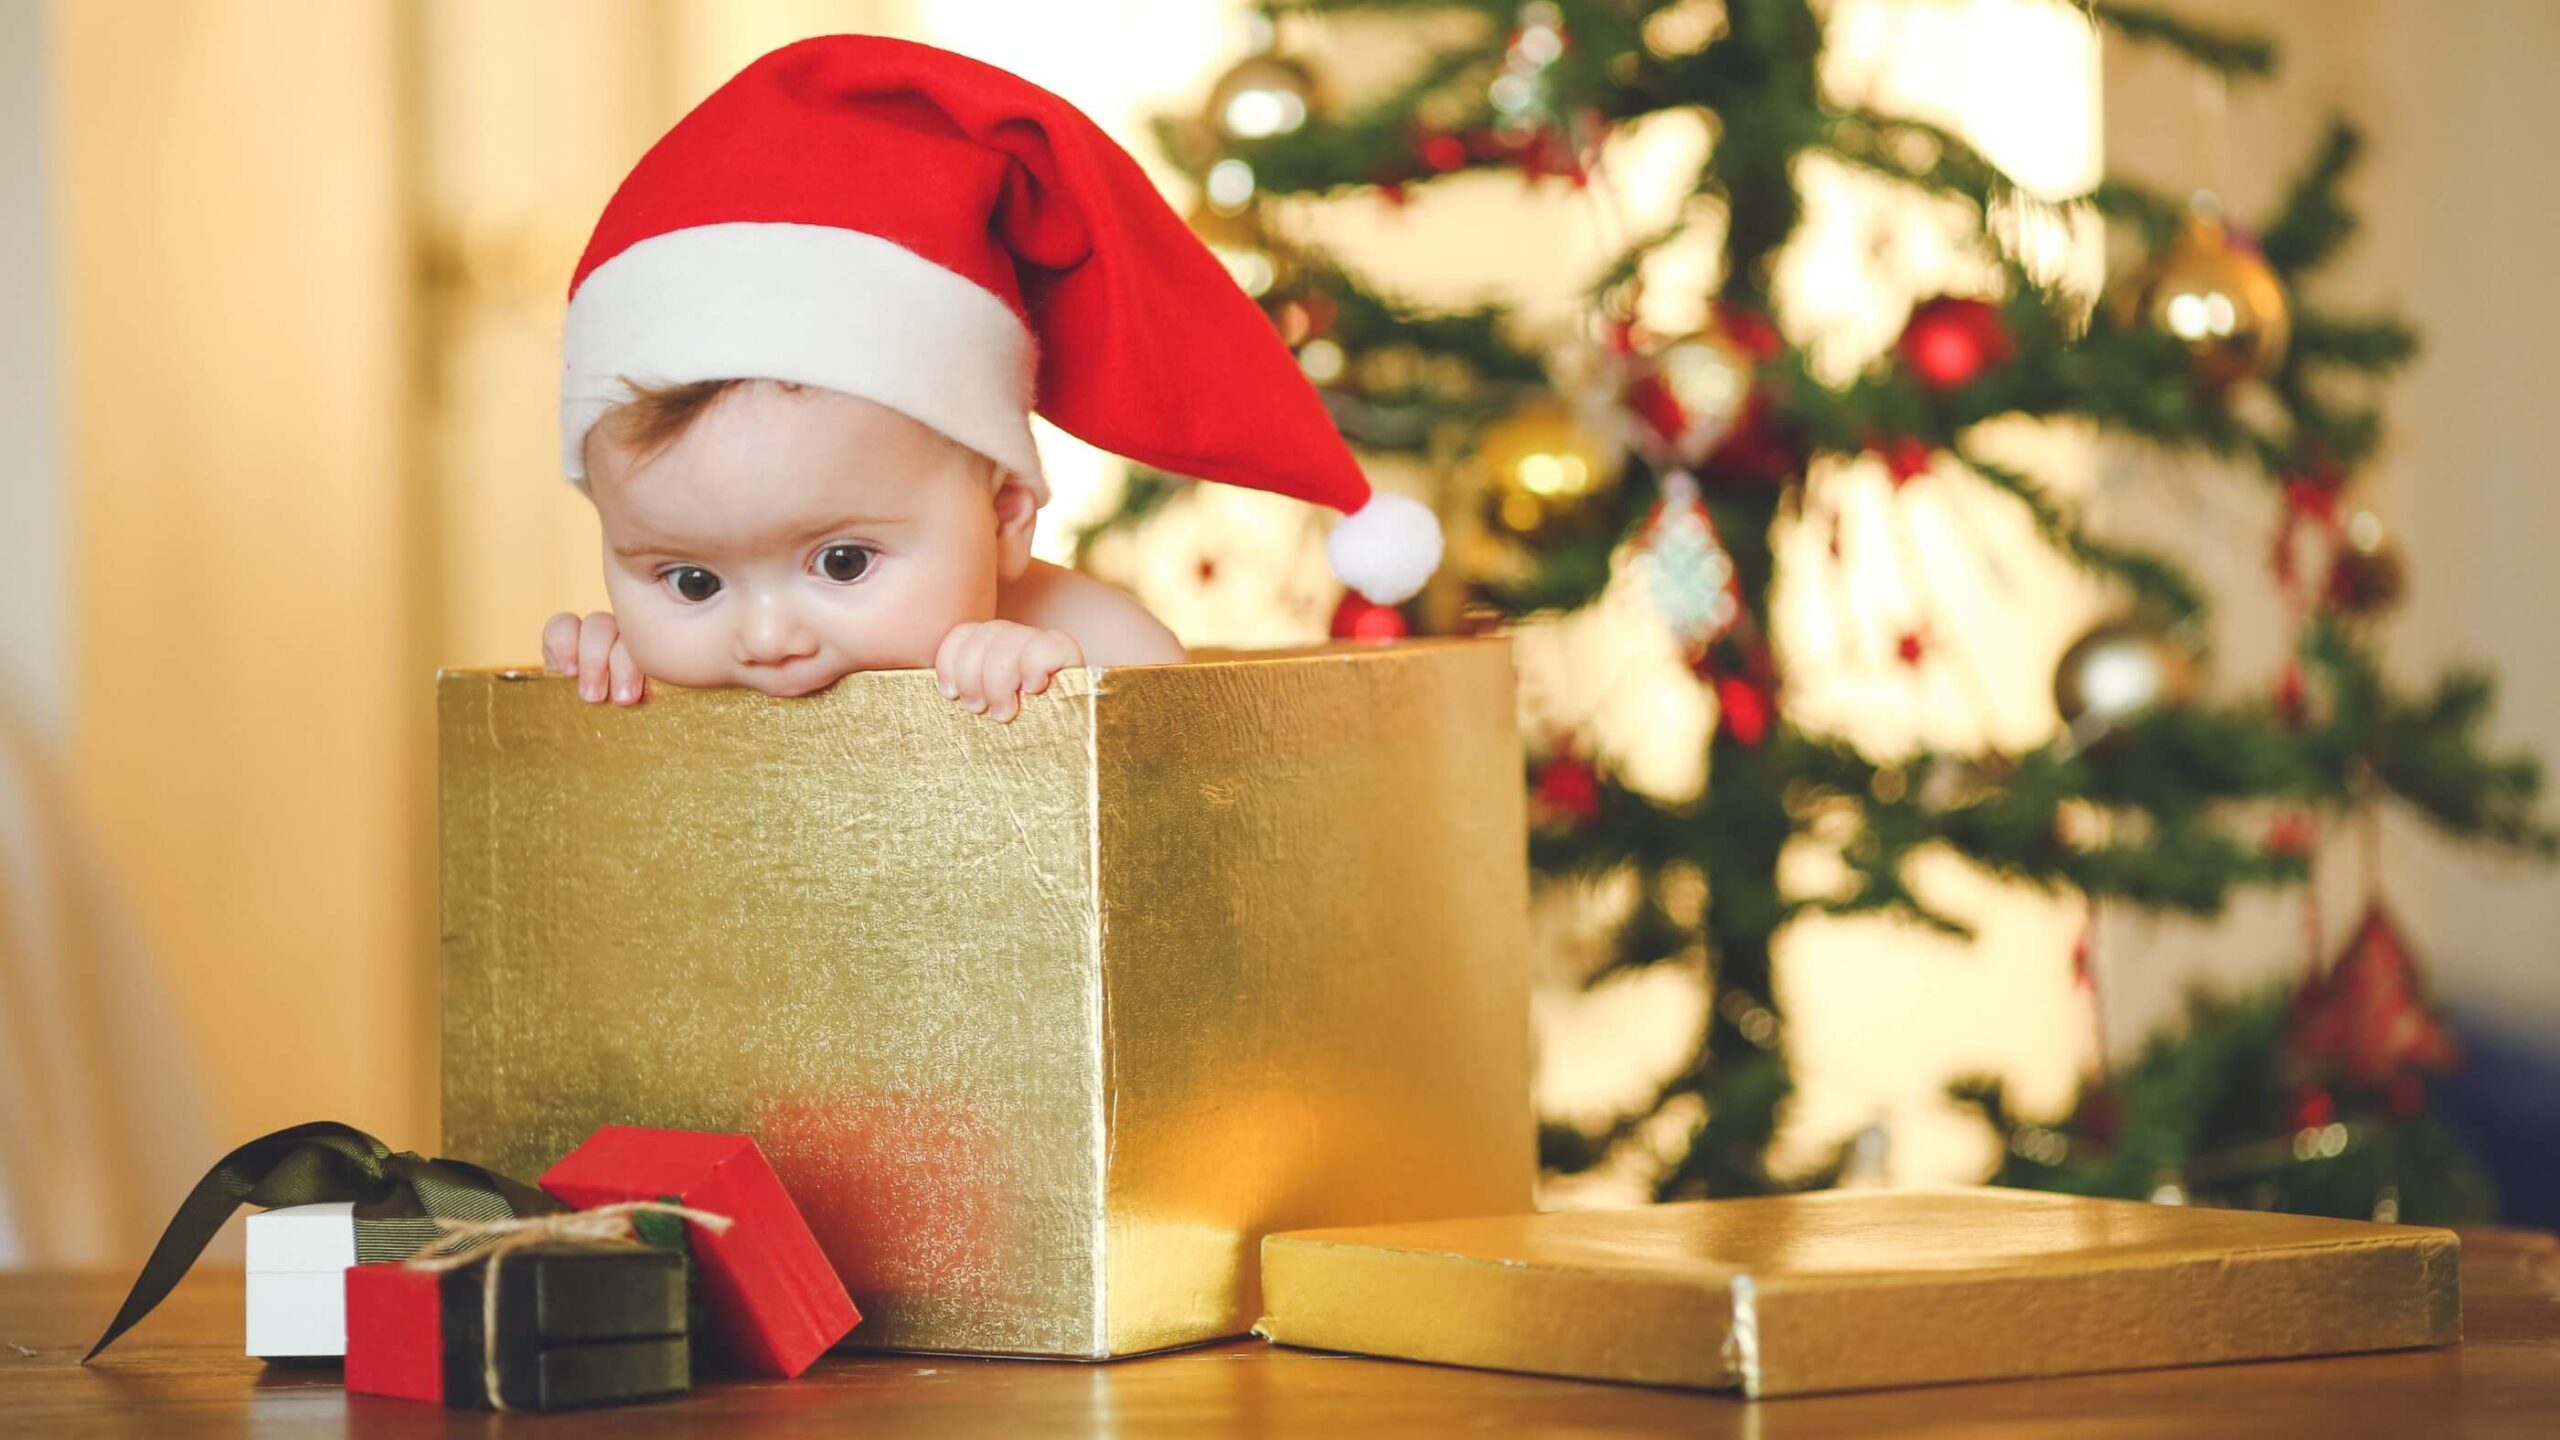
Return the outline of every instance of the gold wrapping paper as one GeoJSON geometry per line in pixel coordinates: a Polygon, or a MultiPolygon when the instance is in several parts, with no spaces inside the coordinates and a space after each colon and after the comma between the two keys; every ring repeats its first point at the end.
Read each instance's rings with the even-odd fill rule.
{"type": "Polygon", "coordinates": [[[1525,1209],[1532,1181],[1521,762],[1507,645],[1478,639],[1251,655],[1065,674],[1008,726],[957,710],[921,671],[862,674],[804,700],[668,688],[632,710],[582,704],[567,679],[470,670],[440,675],[444,1152],[536,1174],[606,1121],[756,1134],[866,1313],[855,1346],[1102,1358],[1241,1333],[1259,1313],[1257,1241],[1269,1229],[1525,1209]]]}
{"type": "Polygon", "coordinates": [[[1256,1330],[1278,1343],[1478,1367],[1741,1392],[1757,1397],[2448,1344],[2460,1340],[2456,1238],[2446,1230],[1983,1189],[1855,1191],[1274,1234],[1264,1241],[1265,1317],[1256,1330]]]}

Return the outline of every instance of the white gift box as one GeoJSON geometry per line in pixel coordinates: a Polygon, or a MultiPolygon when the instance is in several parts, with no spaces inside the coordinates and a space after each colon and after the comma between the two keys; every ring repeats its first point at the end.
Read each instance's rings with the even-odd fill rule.
{"type": "Polygon", "coordinates": [[[339,1202],[282,1207],[247,1216],[245,1346],[247,1355],[260,1358],[335,1357],[345,1354],[345,1271],[358,1261],[351,1203],[339,1202]]]}

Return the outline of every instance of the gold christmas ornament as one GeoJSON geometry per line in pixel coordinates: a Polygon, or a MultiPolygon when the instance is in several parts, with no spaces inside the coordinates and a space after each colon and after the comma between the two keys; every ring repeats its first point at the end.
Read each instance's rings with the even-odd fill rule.
{"type": "Polygon", "coordinates": [[[1373,395],[1401,395],[1418,387],[1421,382],[1426,361],[1424,354],[1414,345],[1398,342],[1378,346],[1365,352],[1357,364],[1355,377],[1363,392],[1373,395]]]}
{"type": "Polygon", "coordinates": [[[1460,355],[1444,355],[1430,357],[1423,366],[1421,381],[1424,388],[1445,400],[1457,400],[1473,392],[1481,379],[1474,365],[1460,355]]]}
{"type": "Polygon", "coordinates": [[[1260,302],[1295,281],[1301,268],[1288,247],[1269,233],[1256,206],[1230,212],[1204,200],[1190,211],[1186,222],[1247,294],[1260,302]]]}
{"type": "Polygon", "coordinates": [[[2055,668],[2054,699],[2063,721],[2076,730],[2085,724],[2101,728],[2115,726],[2158,706],[2187,702],[2197,694],[2199,678],[2193,656],[2160,626],[2142,618],[2122,617],[2098,624],[2066,650],[2055,668]]]}
{"type": "Polygon", "coordinates": [[[2192,215],[2182,233],[2150,266],[2136,293],[2139,321],[2175,338],[2185,347],[2201,376],[2217,387],[2271,375],[2281,364],[2290,336],[2289,304],[2283,286],[2255,246],[2235,237],[2220,220],[2201,212],[2192,215]]]}
{"type": "Polygon", "coordinates": [[[1226,72],[1213,86],[1204,117],[1211,130],[1227,143],[1265,139],[1295,132],[1317,112],[1321,92],[1313,75],[1304,65],[1272,53],[1250,55],[1226,72]]]}
{"type": "Polygon", "coordinates": [[[1585,425],[1572,406],[1561,398],[1545,395],[1491,424],[1480,437],[1476,453],[1487,477],[1487,501],[1494,525],[1515,536],[1533,541],[1582,524],[1592,516],[1599,498],[1616,485],[1619,458],[1614,445],[1585,425]]]}

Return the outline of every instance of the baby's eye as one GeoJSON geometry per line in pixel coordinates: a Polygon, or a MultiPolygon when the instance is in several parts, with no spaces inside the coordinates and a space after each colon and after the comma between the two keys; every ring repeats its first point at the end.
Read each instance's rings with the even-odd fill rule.
{"type": "Polygon", "coordinates": [[[850,544],[839,544],[826,547],[815,557],[815,570],[826,579],[841,583],[849,583],[864,577],[871,565],[874,552],[864,547],[850,544]]]}
{"type": "Polygon", "coordinates": [[[662,573],[660,579],[671,587],[680,598],[691,603],[706,601],[718,593],[723,586],[718,576],[697,566],[675,566],[662,573]]]}

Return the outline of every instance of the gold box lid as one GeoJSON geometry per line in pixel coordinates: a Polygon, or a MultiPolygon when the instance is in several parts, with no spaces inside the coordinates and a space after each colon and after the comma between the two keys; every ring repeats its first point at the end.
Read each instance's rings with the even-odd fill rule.
{"type": "Polygon", "coordinates": [[[1264,1241],[1265,1317],[1256,1330],[1276,1343],[1495,1369],[1777,1395],[2437,1345],[2460,1339],[2456,1238],[2446,1230],[1974,1188],[1839,1191],[1601,1211],[1570,1211],[1273,1234],[1264,1241]]]}

